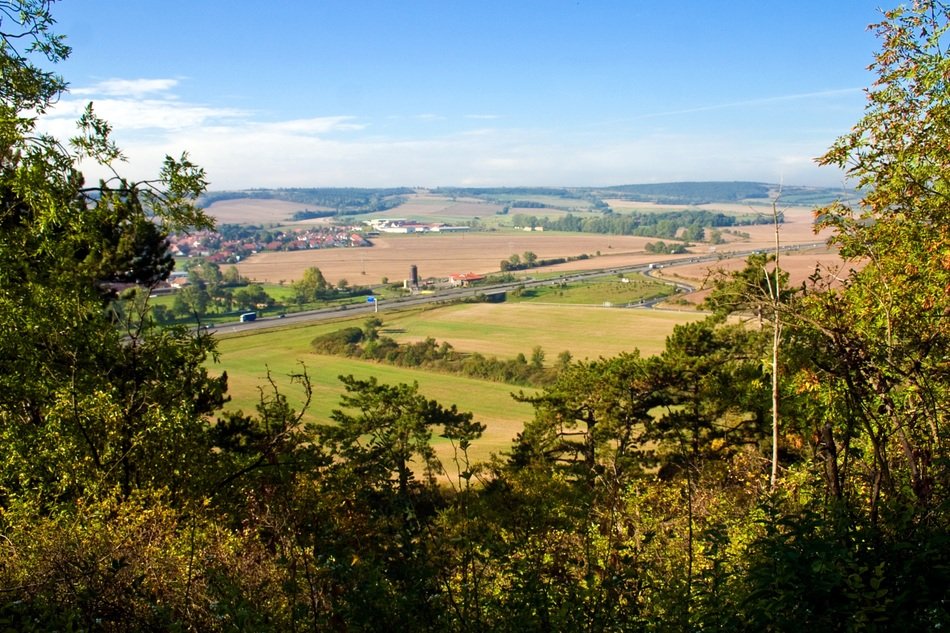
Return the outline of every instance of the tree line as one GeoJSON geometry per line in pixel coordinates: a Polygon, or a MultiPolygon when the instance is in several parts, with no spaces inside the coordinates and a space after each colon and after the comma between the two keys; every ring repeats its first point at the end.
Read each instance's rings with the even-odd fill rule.
{"type": "MultiPolygon", "coordinates": [[[[160,304],[150,305],[150,317],[162,325],[180,321],[200,320],[208,315],[224,315],[259,309],[300,307],[373,294],[369,287],[351,285],[344,277],[331,284],[317,267],[309,267],[302,272],[301,279],[290,283],[292,298],[279,300],[267,292],[261,284],[253,283],[241,276],[234,265],[222,270],[218,264],[197,257],[187,264],[189,284],[175,291],[171,306],[160,304]]],[[[128,300],[134,305],[137,296],[133,293],[128,300]]]]}
{"type": "Polygon", "coordinates": [[[419,368],[524,386],[539,387],[550,383],[561,369],[570,364],[571,356],[566,350],[559,355],[555,367],[544,366],[545,354],[540,346],[533,347],[530,360],[521,352],[514,359],[504,360],[494,357],[487,357],[479,353],[464,354],[455,350],[446,340],[441,343],[430,337],[418,342],[401,344],[392,338],[381,334],[383,322],[377,318],[372,318],[365,323],[363,328],[352,326],[318,336],[311,341],[311,348],[318,354],[330,354],[388,363],[398,366],[419,368]]]}
{"type": "Polygon", "coordinates": [[[343,213],[359,213],[376,206],[388,204],[387,199],[410,195],[414,190],[407,188],[374,189],[370,188],[260,188],[238,191],[203,192],[199,200],[200,206],[209,206],[215,202],[234,199],[270,199],[324,207],[343,213]]]}
{"type": "MultiPolygon", "coordinates": [[[[636,212],[622,213],[609,212],[596,215],[575,215],[571,213],[557,217],[541,217],[516,214],[511,217],[515,226],[538,228],[548,231],[561,231],[643,236],[676,239],[684,232],[696,241],[702,240],[706,229],[773,223],[772,215],[758,214],[750,216],[736,216],[702,210],[683,210],[645,213],[636,212]]],[[[784,220],[780,211],[779,222],[784,220]]]]}

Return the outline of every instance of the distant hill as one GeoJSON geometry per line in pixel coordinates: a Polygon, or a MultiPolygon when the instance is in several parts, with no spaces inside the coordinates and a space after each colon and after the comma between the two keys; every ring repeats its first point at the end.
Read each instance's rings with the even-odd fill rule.
{"type": "MultiPolygon", "coordinates": [[[[780,188],[777,184],[742,181],[694,181],[680,182],[623,185],[603,187],[443,187],[431,190],[434,194],[479,198],[516,207],[558,206],[559,203],[540,203],[529,198],[546,197],[551,199],[584,200],[594,208],[607,208],[602,199],[621,199],[662,204],[691,206],[714,203],[733,203],[768,204],[779,194],[780,188]]],[[[206,207],[216,201],[248,198],[281,200],[317,207],[319,211],[308,211],[310,217],[369,213],[397,207],[415,190],[407,188],[263,188],[238,191],[208,192],[199,202],[206,207]]],[[[818,206],[838,200],[852,201],[858,198],[854,191],[841,188],[807,187],[786,185],[781,187],[781,201],[788,205],[818,206]]]]}
{"type": "Polygon", "coordinates": [[[198,201],[200,206],[207,206],[219,201],[241,199],[279,200],[317,207],[317,211],[300,211],[294,219],[302,219],[340,215],[352,215],[380,211],[397,206],[405,201],[404,196],[414,192],[410,188],[282,188],[270,189],[262,188],[248,190],[208,192],[198,201]]]}
{"type": "Polygon", "coordinates": [[[597,191],[600,195],[647,202],[671,204],[702,204],[714,202],[736,202],[753,199],[768,199],[774,186],[763,183],[734,181],[730,182],[709,181],[711,182],[682,182],[624,185],[604,188],[597,191]]]}
{"type": "MultiPolygon", "coordinates": [[[[701,181],[626,185],[592,189],[594,193],[602,197],[615,197],[638,201],[677,205],[694,205],[714,203],[758,202],[767,203],[779,195],[780,186],[775,184],[741,181],[701,181]]],[[[826,204],[839,199],[850,200],[856,197],[855,191],[838,188],[808,187],[786,185],[781,187],[781,199],[784,203],[805,206],[826,204]]]]}

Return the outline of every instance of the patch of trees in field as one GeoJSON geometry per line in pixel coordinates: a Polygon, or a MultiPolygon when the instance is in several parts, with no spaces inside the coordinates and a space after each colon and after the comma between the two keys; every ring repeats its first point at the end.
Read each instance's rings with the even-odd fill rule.
{"type": "Polygon", "coordinates": [[[682,205],[697,205],[713,203],[733,203],[747,201],[766,204],[772,197],[780,194],[784,204],[828,204],[836,200],[855,200],[855,191],[838,188],[810,187],[787,185],[780,186],[766,183],[739,181],[693,181],[681,182],[621,185],[606,187],[538,188],[523,187],[505,188],[440,188],[433,191],[440,194],[481,198],[508,203],[529,196],[556,198],[567,200],[587,200],[595,211],[608,207],[603,198],[612,198],[661,204],[682,205]]]}
{"type": "Polygon", "coordinates": [[[194,203],[208,179],[186,156],[166,159],[158,179],[140,182],[118,178],[87,186],[79,170],[91,161],[117,170],[121,154],[91,106],[81,115],[79,132],[68,146],[36,132],[35,117],[61,98],[66,82],[35,64],[67,57],[45,0],[22,0],[0,8],[0,95],[0,359],[0,623],[16,631],[743,631],[941,631],[950,626],[950,381],[950,264],[947,260],[950,125],[944,39],[950,25],[949,7],[925,0],[887,12],[875,28],[881,42],[865,114],[820,160],[847,171],[863,187],[861,205],[831,204],[819,216],[844,258],[863,262],[843,280],[819,270],[804,288],[788,288],[778,251],[752,256],[744,269],[719,277],[707,304],[713,317],[673,329],[662,353],[565,362],[553,382],[534,395],[516,395],[534,410],[505,453],[477,462],[472,451],[487,427],[471,413],[428,399],[416,386],[340,377],[345,393],[327,420],[305,418],[314,388],[303,365],[286,379],[302,396],[294,408],[280,377],[266,376],[255,412],[227,408],[227,377],[213,371],[215,338],[183,327],[159,328],[149,314],[150,291],[123,304],[111,286],[119,280],[153,288],[171,273],[166,236],[173,230],[211,228],[211,221],[194,203]]]}
{"type": "Polygon", "coordinates": [[[197,259],[187,263],[188,284],[174,292],[171,305],[157,304],[151,306],[151,315],[157,322],[165,325],[191,322],[195,319],[203,320],[207,317],[218,318],[233,316],[246,311],[290,308],[301,309],[307,306],[325,305],[332,302],[370,295],[373,291],[367,287],[352,285],[344,278],[334,283],[329,282],[318,268],[310,267],[304,271],[300,279],[289,285],[293,295],[291,300],[279,300],[268,293],[262,285],[251,283],[240,275],[236,267],[231,266],[223,270],[218,264],[204,259],[197,259]]]}
{"type": "MultiPolygon", "coordinates": [[[[835,200],[852,201],[855,197],[854,191],[836,188],[808,187],[737,181],[703,181],[623,185],[608,187],[576,187],[568,188],[546,187],[442,187],[431,190],[436,194],[451,197],[479,198],[513,208],[545,208],[570,209],[582,200],[595,212],[609,209],[604,197],[671,205],[697,205],[715,203],[734,203],[746,200],[765,202],[779,193],[784,204],[827,204],[835,200]],[[564,204],[550,204],[530,197],[564,199],[564,204]]],[[[321,208],[301,210],[294,216],[295,220],[360,214],[386,210],[401,205],[415,190],[407,188],[262,188],[249,190],[208,192],[202,195],[199,204],[206,206],[219,201],[239,199],[282,200],[321,208]]]]}
{"type": "Polygon", "coordinates": [[[656,242],[650,242],[646,244],[644,248],[646,252],[654,254],[684,254],[688,252],[685,244],[681,243],[667,243],[663,241],[656,242]]]}
{"type": "MultiPolygon", "coordinates": [[[[512,216],[512,221],[515,227],[541,228],[546,231],[559,231],[654,237],[669,239],[681,238],[698,241],[702,239],[706,228],[722,228],[773,223],[773,214],[759,214],[740,216],[702,210],[682,210],[677,211],[615,213],[611,212],[595,215],[576,215],[571,213],[558,217],[538,217],[519,213],[512,216]]],[[[777,216],[780,223],[785,219],[780,211],[777,216]]]]}
{"type": "Polygon", "coordinates": [[[526,251],[522,254],[512,254],[509,258],[501,260],[499,270],[503,273],[514,271],[557,265],[573,261],[582,261],[590,258],[589,254],[582,254],[575,256],[541,259],[532,251],[526,251]]]}
{"type": "Polygon", "coordinates": [[[554,367],[544,367],[545,353],[540,347],[533,348],[530,359],[521,353],[514,359],[504,360],[493,357],[487,357],[479,353],[464,354],[455,350],[451,344],[445,341],[441,343],[430,337],[418,342],[401,344],[392,338],[381,334],[382,322],[377,317],[367,321],[364,327],[349,327],[316,337],[311,343],[314,353],[338,355],[391,364],[397,366],[418,368],[523,386],[539,387],[551,383],[561,369],[567,366],[571,358],[569,352],[561,352],[554,367]]]}

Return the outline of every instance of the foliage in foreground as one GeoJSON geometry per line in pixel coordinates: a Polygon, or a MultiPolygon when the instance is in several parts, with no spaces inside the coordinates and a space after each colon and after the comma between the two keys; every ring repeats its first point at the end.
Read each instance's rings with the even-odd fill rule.
{"type": "MultiPolygon", "coordinates": [[[[185,158],[168,160],[157,181],[134,183],[117,177],[87,188],[75,166],[80,157],[112,165],[119,157],[104,122],[87,109],[70,150],[33,132],[34,120],[61,92],[65,83],[34,65],[35,54],[57,61],[69,52],[51,32],[46,1],[2,4],[0,123],[0,359],[0,443],[0,623],[9,630],[457,630],[461,631],[938,630],[950,627],[950,522],[947,434],[950,271],[947,208],[947,61],[940,52],[948,21],[946,7],[931,3],[891,12],[879,28],[883,44],[866,117],[823,160],[848,167],[867,193],[861,208],[834,206],[822,212],[844,254],[865,260],[841,287],[824,286],[820,273],[800,293],[762,283],[785,284],[763,256],[719,285],[711,302],[720,312],[749,311],[762,323],[740,328],[717,317],[676,328],[657,358],[629,354],[566,366],[540,395],[527,397],[536,410],[508,454],[477,465],[467,455],[485,428],[472,415],[427,399],[414,387],[343,377],[346,394],[327,424],[305,426],[274,381],[264,386],[256,412],[226,411],[226,377],[209,375],[202,362],[215,352],[213,339],[152,324],[145,301],[117,304],[114,283],[155,284],[170,273],[164,237],[172,229],[209,224],[192,202],[204,189],[204,174],[185,158]],[[781,478],[769,484],[772,367],[778,367],[781,478]],[[450,444],[452,459],[440,462],[431,447],[434,441],[450,444]],[[780,332],[780,361],[773,364],[770,329],[780,332]]],[[[311,397],[305,368],[291,379],[311,397]]]]}

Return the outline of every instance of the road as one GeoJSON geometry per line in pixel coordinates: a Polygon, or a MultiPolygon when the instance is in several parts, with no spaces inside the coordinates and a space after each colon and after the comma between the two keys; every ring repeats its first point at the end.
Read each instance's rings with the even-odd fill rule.
{"type": "MultiPolygon", "coordinates": [[[[356,304],[292,313],[283,316],[259,318],[251,322],[238,322],[212,327],[212,331],[223,333],[246,332],[288,325],[315,322],[348,316],[380,313],[434,303],[448,303],[471,297],[497,295],[519,288],[528,288],[564,282],[568,283],[627,273],[643,273],[648,275],[653,271],[672,267],[747,257],[759,251],[745,251],[656,261],[646,265],[607,268],[566,274],[559,277],[540,280],[525,278],[517,281],[477,287],[446,289],[424,294],[417,294],[395,299],[380,301],[376,303],[356,304]]],[[[782,251],[824,246],[824,241],[811,244],[800,244],[783,247],[782,251]]],[[[694,291],[695,287],[685,283],[664,281],[677,287],[677,292],[686,293],[694,291]]],[[[650,308],[668,297],[660,297],[632,306],[638,308],[650,308]]]]}

